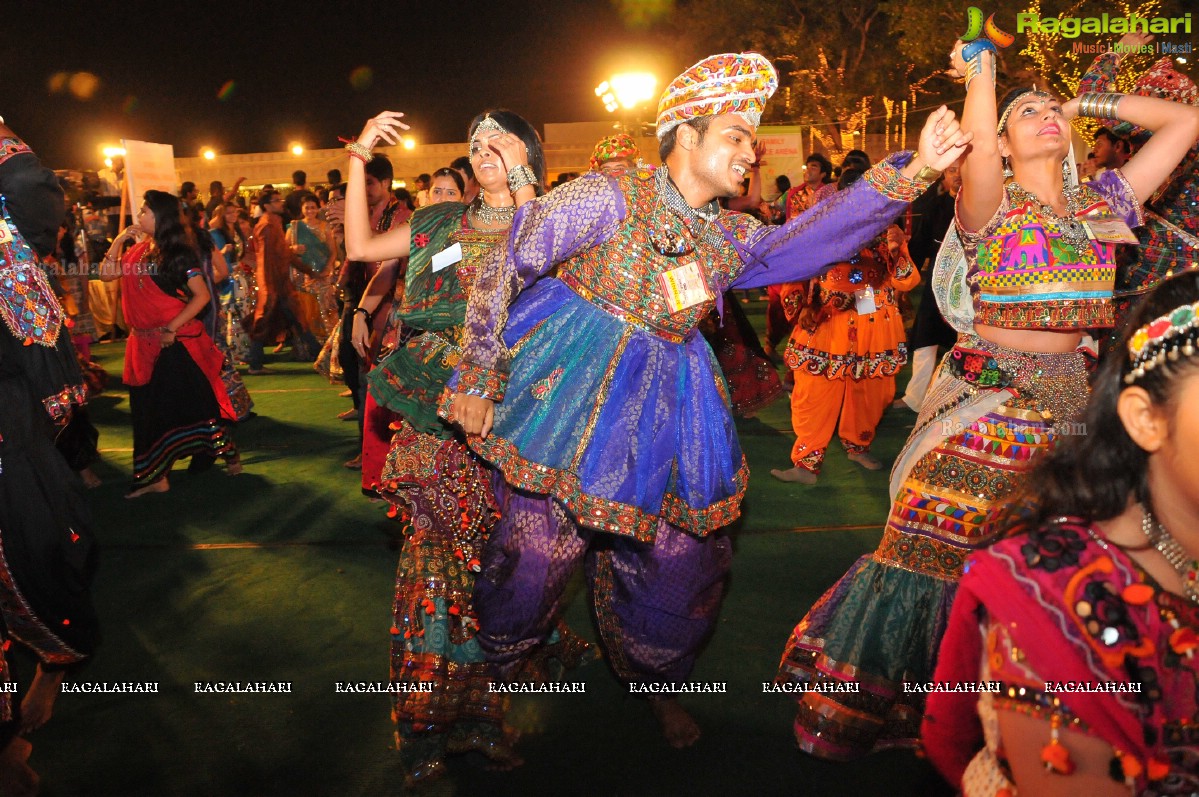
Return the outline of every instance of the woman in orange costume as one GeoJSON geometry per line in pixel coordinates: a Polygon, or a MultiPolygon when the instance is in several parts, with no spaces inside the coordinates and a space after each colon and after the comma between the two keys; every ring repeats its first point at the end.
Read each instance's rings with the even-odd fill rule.
{"type": "MultiPolygon", "coordinates": [[[[782,481],[815,484],[827,447],[839,420],[839,436],[849,458],[869,470],[878,470],[882,464],[868,453],[877,425],[895,393],[895,374],[908,361],[902,316],[896,304],[896,292],[912,290],[920,280],[900,228],[894,225],[851,261],[839,263],[815,281],[784,284],[781,296],[788,320],[796,322],[783,360],[794,372],[795,383],[791,394],[792,424],[797,438],[792,451],[793,467],[786,470],[772,469],[772,476],[782,481]]],[[[863,173],[859,170],[848,170],[842,178],[842,189],[863,173]]]]}

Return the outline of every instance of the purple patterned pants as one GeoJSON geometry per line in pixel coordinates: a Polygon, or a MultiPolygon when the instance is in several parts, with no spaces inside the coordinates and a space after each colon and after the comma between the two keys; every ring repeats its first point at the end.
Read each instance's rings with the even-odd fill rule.
{"type": "Polygon", "coordinates": [[[560,609],[564,589],[581,559],[585,561],[599,629],[611,665],[620,678],[635,683],[683,683],[689,677],[696,657],[715,624],[731,559],[729,538],[720,534],[698,539],[661,520],[653,545],[579,527],[556,501],[548,497],[519,492],[497,477],[494,486],[502,517],[492,532],[483,553],[483,570],[476,583],[474,603],[481,627],[477,637],[489,660],[499,667],[502,678],[516,673],[523,658],[551,632],[560,609]]]}

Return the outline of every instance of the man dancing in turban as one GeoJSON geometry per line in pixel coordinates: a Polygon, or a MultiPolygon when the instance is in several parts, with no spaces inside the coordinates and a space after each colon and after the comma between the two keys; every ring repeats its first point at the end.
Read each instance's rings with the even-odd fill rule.
{"type": "Polygon", "coordinates": [[[634,140],[628,133],[619,132],[605,137],[597,143],[589,162],[590,170],[614,177],[619,177],[639,166],[640,152],[634,140]]]}
{"type": "MultiPolygon", "coordinates": [[[[669,84],[659,104],[657,136],[664,165],[651,174],[638,170],[617,178],[590,173],[518,209],[509,241],[482,261],[468,309],[463,357],[442,409],[467,432],[471,446],[503,475],[496,494],[503,514],[485,549],[475,597],[483,649],[505,677],[549,633],[570,575],[585,560],[601,636],[613,671],[639,693],[665,693],[685,682],[717,616],[730,559],[730,539],[719,531],[738,517],[748,475],[716,360],[696,326],[730,288],[744,289],[816,276],[826,265],[849,258],[879,234],[969,141],[947,109],[936,111],[922,133],[918,155],[904,153],[871,169],[865,178],[821,207],[780,227],[766,227],[747,215],[720,210],[717,197],[734,196],[755,159],[753,143],[764,104],[778,86],[775,70],[763,56],[752,53],[713,55],[690,68],[669,84]]],[[[699,739],[699,727],[677,703],[658,694],[651,704],[669,744],[683,748],[699,739]]]]}

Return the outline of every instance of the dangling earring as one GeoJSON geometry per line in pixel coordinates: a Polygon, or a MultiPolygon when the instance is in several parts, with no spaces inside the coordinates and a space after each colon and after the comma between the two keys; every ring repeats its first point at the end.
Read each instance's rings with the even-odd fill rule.
{"type": "Polygon", "coordinates": [[[1004,157],[1002,158],[1003,170],[1002,174],[1004,178],[1007,179],[1014,177],[1014,173],[1011,168],[1009,158],[1004,157]]]}
{"type": "Polygon", "coordinates": [[[1063,160],[1062,166],[1063,186],[1070,186],[1072,182],[1072,172],[1069,160],[1068,158],[1063,160]]]}

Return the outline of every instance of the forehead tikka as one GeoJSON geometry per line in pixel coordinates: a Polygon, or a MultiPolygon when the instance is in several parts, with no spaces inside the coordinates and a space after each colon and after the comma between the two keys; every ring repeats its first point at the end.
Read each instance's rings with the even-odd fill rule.
{"type": "Polygon", "coordinates": [[[1006,127],[1009,117],[1018,104],[1030,96],[1041,97],[1051,100],[1055,98],[1052,95],[1039,89],[1034,86],[1019,94],[1010,102],[1000,118],[997,127],[997,133],[1002,134],[1006,127]]]}
{"type": "Polygon", "coordinates": [[[473,144],[475,140],[490,133],[496,133],[503,135],[510,132],[489,115],[488,113],[483,120],[477,125],[471,138],[471,144],[468,154],[473,153],[473,144]]]}

